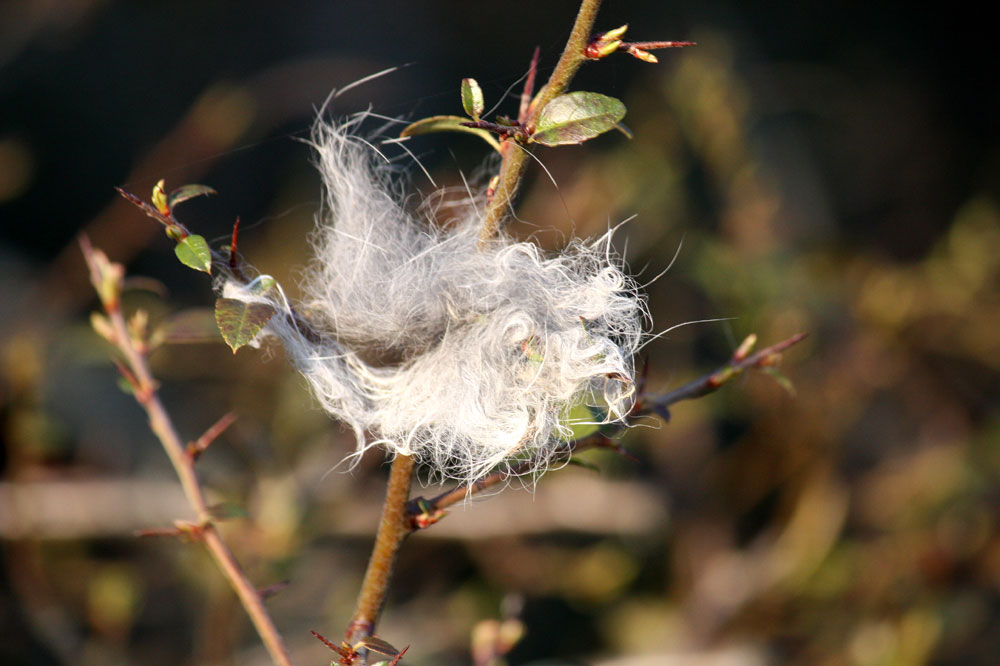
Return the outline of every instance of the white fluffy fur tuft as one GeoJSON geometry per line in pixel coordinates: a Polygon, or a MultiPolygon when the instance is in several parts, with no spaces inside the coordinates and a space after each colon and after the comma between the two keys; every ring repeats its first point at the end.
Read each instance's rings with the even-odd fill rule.
{"type": "Polygon", "coordinates": [[[326,190],[326,209],[321,213],[314,239],[316,255],[303,286],[307,299],[296,308],[320,337],[300,333],[279,287],[261,293],[230,278],[223,286],[223,296],[248,301],[267,301],[279,310],[264,332],[279,337],[323,408],[355,430],[360,451],[377,443],[430,464],[439,475],[468,483],[516,457],[537,460],[536,472],[545,468],[560,436],[565,438],[570,408],[582,402],[599,405],[615,420],[628,412],[633,398],[632,357],[640,341],[645,307],[634,281],[623,273],[610,249],[610,233],[590,243],[574,240],[560,253],[547,257],[536,245],[501,237],[479,246],[480,218],[471,200],[456,208],[458,217],[443,226],[418,219],[402,207],[400,192],[391,185],[389,170],[374,161],[373,150],[343,128],[320,124],[313,137],[326,190]]]}

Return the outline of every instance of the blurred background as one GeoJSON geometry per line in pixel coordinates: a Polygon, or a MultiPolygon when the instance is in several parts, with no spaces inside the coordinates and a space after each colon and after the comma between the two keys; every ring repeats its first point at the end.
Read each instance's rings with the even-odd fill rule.
{"type": "MultiPolygon", "coordinates": [[[[528,173],[513,232],[555,249],[571,234],[591,235],[636,214],[615,237],[630,266],[646,280],[675,265],[647,289],[656,332],[689,320],[731,317],[730,321],[681,327],[647,346],[652,388],[670,389],[720,365],[750,332],[767,345],[804,330],[810,337],[784,356],[794,395],[766,375],[753,375],[706,398],[675,406],[670,424],[632,430],[623,439],[635,462],[598,450],[583,456],[600,471],[571,467],[548,474],[532,493],[516,487],[460,508],[405,543],[379,635],[397,646],[411,645],[406,664],[471,664],[470,636],[489,634],[491,620],[518,619],[526,633],[506,658],[509,664],[909,665],[995,663],[1000,651],[1000,142],[994,127],[1000,110],[988,23],[963,11],[921,15],[889,2],[842,9],[835,4],[608,0],[598,17],[600,30],[630,23],[630,39],[696,40],[697,48],[658,52],[658,66],[620,55],[586,66],[573,86],[623,98],[634,141],[613,132],[579,147],[537,151],[559,188],[535,167],[528,173]]],[[[388,67],[406,66],[338,98],[335,116],[367,109],[405,119],[460,112],[459,80],[475,76],[499,113],[516,115],[517,99],[504,97],[540,44],[542,78],[552,70],[575,15],[575,2],[476,4],[449,2],[161,2],[8,0],[0,5],[0,345],[0,662],[7,664],[267,664],[267,657],[227,585],[197,545],[133,535],[191,515],[165,457],[134,400],[119,389],[109,350],[89,329],[88,316],[96,307],[75,239],[83,231],[136,279],[125,304],[148,311],[170,340],[151,357],[164,400],[183,435],[193,439],[228,410],[239,419],[198,463],[211,500],[230,508],[225,534],[258,585],[289,584],[268,603],[299,664],[327,664],[333,656],[308,631],[339,637],[350,616],[374,532],[387,470],[381,455],[370,454],[350,473],[340,464],[353,440],[317,408],[278,350],[232,353],[212,336],[208,280],[178,264],[158,225],[114,194],[116,184],[147,198],[155,181],[208,183],[220,194],[183,205],[180,219],[219,245],[240,215],[243,254],[294,292],[321,193],[303,138],[329,91],[388,67]]],[[[473,137],[437,135],[407,144],[442,186],[484,179],[487,148],[473,137]]],[[[405,169],[411,192],[434,190],[418,168],[405,169]]]]}

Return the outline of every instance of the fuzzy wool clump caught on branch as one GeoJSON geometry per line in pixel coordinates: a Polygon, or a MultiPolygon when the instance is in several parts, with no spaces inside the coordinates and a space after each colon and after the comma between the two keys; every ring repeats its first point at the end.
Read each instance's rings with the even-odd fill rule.
{"type": "Polygon", "coordinates": [[[481,215],[472,197],[453,207],[454,217],[442,224],[403,207],[404,197],[389,168],[377,162],[374,149],[353,133],[357,119],[343,125],[319,123],[312,137],[327,195],[313,238],[315,257],[306,271],[302,291],[307,295],[294,314],[280,289],[228,278],[220,287],[224,297],[249,303],[266,302],[279,312],[261,333],[279,338],[323,409],[355,430],[359,453],[377,444],[429,464],[438,476],[469,483],[516,458],[537,461],[532,472],[544,471],[561,438],[569,436],[570,410],[578,404],[592,404],[611,421],[626,416],[634,398],[632,357],[639,345],[647,315],[644,299],[611,248],[611,232],[593,241],[574,239],[559,253],[547,254],[534,244],[502,236],[480,243],[481,215]],[[304,319],[312,330],[308,336],[300,327],[304,319]]]}

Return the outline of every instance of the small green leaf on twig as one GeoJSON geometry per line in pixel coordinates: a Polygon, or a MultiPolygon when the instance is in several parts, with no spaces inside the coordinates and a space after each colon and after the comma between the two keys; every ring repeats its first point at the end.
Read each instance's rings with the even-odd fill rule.
{"type": "Polygon", "coordinates": [[[484,99],[482,91],[476,80],[471,78],[464,78],[461,83],[461,96],[463,108],[467,115],[474,120],[479,120],[484,108],[484,99]]]}
{"type": "Polygon", "coordinates": [[[239,348],[250,343],[276,312],[271,305],[264,303],[247,303],[234,299],[220,298],[216,301],[215,312],[216,322],[223,338],[235,354],[239,348]]]}
{"type": "Polygon", "coordinates": [[[180,187],[172,191],[167,198],[166,202],[171,211],[178,204],[187,200],[200,196],[204,196],[218,194],[215,190],[208,186],[197,184],[189,184],[180,187]]]}
{"type": "Polygon", "coordinates": [[[254,294],[261,294],[265,293],[274,287],[277,283],[273,277],[265,274],[260,276],[248,286],[249,286],[254,294]]]}
{"type": "Polygon", "coordinates": [[[792,381],[786,376],[780,372],[777,368],[772,366],[773,367],[765,367],[761,368],[761,371],[768,375],[777,382],[779,386],[783,389],[792,397],[796,396],[797,392],[792,381]]]}
{"type": "Polygon", "coordinates": [[[211,252],[205,238],[199,235],[188,235],[179,240],[175,248],[175,253],[178,259],[185,265],[193,269],[211,274],[211,252]]]}
{"type": "Polygon", "coordinates": [[[483,139],[496,151],[500,153],[500,144],[493,135],[486,130],[464,126],[460,123],[467,122],[466,118],[458,116],[446,116],[433,116],[416,121],[402,130],[400,136],[404,137],[448,131],[462,132],[475,135],[483,139]]]}
{"type": "Polygon", "coordinates": [[[613,128],[625,116],[626,108],[620,100],[596,93],[586,92],[574,92],[554,98],[541,112],[531,141],[546,146],[554,146],[568,144],[578,144],[595,137],[613,128]]]}

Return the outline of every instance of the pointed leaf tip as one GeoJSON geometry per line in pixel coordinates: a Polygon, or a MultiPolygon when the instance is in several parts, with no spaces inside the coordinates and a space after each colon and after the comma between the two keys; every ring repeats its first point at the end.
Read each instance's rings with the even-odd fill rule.
{"type": "Polygon", "coordinates": [[[276,311],[274,307],[266,303],[247,303],[236,299],[220,298],[216,301],[215,312],[216,322],[223,339],[235,354],[238,349],[252,342],[257,335],[274,315],[276,311]]]}

